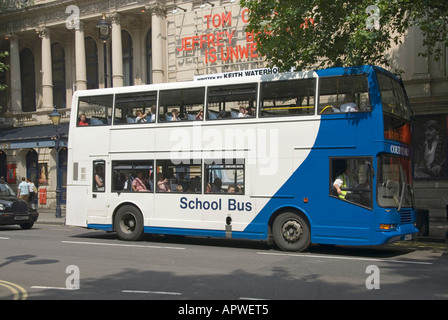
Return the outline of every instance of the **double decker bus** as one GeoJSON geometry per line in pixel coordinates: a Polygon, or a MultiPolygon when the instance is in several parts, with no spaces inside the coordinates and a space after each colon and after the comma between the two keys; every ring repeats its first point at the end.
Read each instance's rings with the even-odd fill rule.
{"type": "Polygon", "coordinates": [[[145,233],[247,239],[273,242],[284,251],[305,251],[311,243],[362,246],[412,239],[416,233],[412,183],[410,109],[402,82],[392,74],[378,66],[367,66],[274,74],[222,79],[79,91],[73,97],[68,146],[68,167],[66,224],[108,231],[115,231],[120,239],[135,241],[145,233]]]}

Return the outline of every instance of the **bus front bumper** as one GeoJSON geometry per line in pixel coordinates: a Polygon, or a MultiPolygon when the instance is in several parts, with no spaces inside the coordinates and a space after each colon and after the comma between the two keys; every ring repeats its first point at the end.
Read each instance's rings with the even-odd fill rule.
{"type": "Polygon", "coordinates": [[[377,232],[377,240],[379,240],[378,244],[382,244],[395,242],[400,241],[408,241],[414,239],[419,230],[412,224],[405,224],[399,225],[393,230],[389,231],[381,231],[377,232]]]}

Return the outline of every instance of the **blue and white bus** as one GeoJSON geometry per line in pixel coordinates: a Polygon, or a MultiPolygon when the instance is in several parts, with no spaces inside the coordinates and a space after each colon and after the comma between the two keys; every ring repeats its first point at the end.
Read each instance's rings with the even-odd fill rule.
{"type": "Polygon", "coordinates": [[[221,79],[79,91],[73,97],[68,148],[69,164],[68,168],[66,224],[115,232],[123,240],[138,240],[144,233],[155,234],[198,236],[261,240],[275,243],[281,250],[294,251],[306,250],[311,243],[363,246],[412,239],[416,232],[411,167],[410,124],[411,112],[403,85],[397,77],[382,68],[366,66],[278,74],[263,71],[262,75],[243,77],[225,77],[221,79]]]}

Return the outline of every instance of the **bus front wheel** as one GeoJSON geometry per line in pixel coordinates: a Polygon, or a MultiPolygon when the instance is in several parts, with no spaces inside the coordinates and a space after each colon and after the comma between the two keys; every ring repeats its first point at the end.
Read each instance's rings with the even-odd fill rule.
{"type": "Polygon", "coordinates": [[[275,243],[281,249],[285,251],[303,251],[307,249],[310,244],[310,228],[307,222],[304,218],[297,214],[293,212],[286,212],[281,214],[275,219],[272,230],[275,243]]]}
{"type": "Polygon", "coordinates": [[[138,240],[142,237],[143,233],[143,218],[141,213],[135,206],[125,205],[119,209],[115,216],[114,221],[114,226],[119,238],[123,240],[132,241],[138,240]]]}

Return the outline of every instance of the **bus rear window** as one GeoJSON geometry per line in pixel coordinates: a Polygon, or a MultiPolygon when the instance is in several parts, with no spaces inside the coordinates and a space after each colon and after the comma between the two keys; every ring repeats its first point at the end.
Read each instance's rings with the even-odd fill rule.
{"type": "Polygon", "coordinates": [[[371,112],[371,105],[369,97],[368,84],[366,75],[354,75],[352,76],[326,77],[320,79],[320,86],[319,107],[318,112],[321,114],[333,113],[360,112],[371,112]]]}

